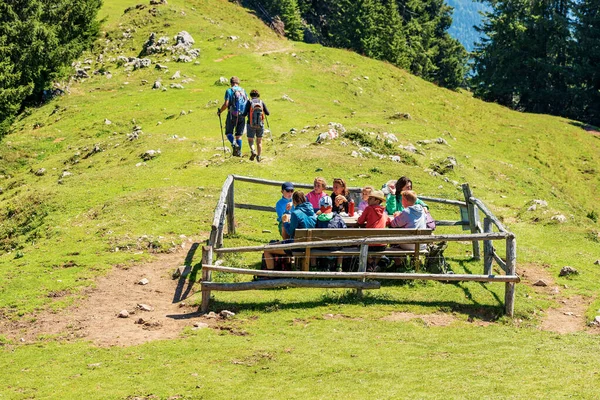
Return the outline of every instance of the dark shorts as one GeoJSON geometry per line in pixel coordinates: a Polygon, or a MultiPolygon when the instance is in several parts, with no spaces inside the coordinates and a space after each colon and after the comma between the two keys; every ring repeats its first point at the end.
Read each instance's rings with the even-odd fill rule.
{"type": "Polygon", "coordinates": [[[237,117],[233,117],[228,113],[226,121],[226,129],[225,127],[226,134],[234,134],[234,136],[242,136],[244,132],[245,124],[245,119],[241,115],[237,117]],[[233,133],[235,129],[235,134],[233,133]]]}
{"type": "Polygon", "coordinates": [[[247,123],[246,132],[248,138],[252,138],[256,137],[258,138],[262,138],[264,133],[264,127],[261,127],[253,128],[248,124],[247,123]]]}

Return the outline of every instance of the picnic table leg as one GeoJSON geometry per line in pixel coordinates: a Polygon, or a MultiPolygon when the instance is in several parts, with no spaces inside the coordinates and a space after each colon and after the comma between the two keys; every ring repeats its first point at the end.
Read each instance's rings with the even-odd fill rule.
{"type": "Polygon", "coordinates": [[[310,247],[307,247],[305,253],[305,258],[303,261],[302,271],[309,271],[310,267],[311,249],[310,247]]]}

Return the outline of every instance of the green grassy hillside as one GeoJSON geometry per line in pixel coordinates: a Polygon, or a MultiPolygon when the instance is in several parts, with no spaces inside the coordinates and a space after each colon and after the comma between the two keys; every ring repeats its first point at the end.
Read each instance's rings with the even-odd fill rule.
{"type": "MultiPolygon", "coordinates": [[[[26,111],[0,143],[0,317],[15,320],[30,318],[37,312],[77,303],[82,290],[116,266],[124,267],[177,249],[190,238],[197,243],[206,240],[220,186],[228,174],[310,183],[315,176],[345,177],[352,186],[378,185],[403,175],[410,175],[419,194],[461,200],[460,183],[469,182],[473,190],[518,237],[518,266],[543,271],[553,277],[565,297],[580,295],[589,303],[585,316],[591,321],[599,307],[600,267],[593,262],[600,258],[600,139],[570,120],[542,115],[522,114],[476,100],[467,93],[444,90],[391,66],[350,52],[288,41],[277,36],[250,12],[224,0],[170,0],[168,4],[122,11],[138,3],[124,0],[106,0],[101,16],[106,18],[103,34],[92,51],[80,58],[91,78],[68,82],[68,94],[26,111]],[[223,158],[217,106],[222,104],[225,87],[214,82],[237,74],[246,90],[257,88],[272,114],[269,121],[274,141],[266,141],[264,159],[260,164],[244,158],[223,158]],[[151,67],[133,70],[116,57],[138,56],[151,32],[171,38],[183,29],[191,34],[201,55],[193,62],[179,64],[169,55],[151,55],[151,67]],[[400,162],[372,157],[355,158],[350,155],[361,146],[344,137],[317,146],[316,138],[333,121],[368,139],[392,132],[399,141],[385,151],[400,156],[400,162]],[[459,166],[445,175],[432,176],[432,165],[450,156],[456,158],[459,166]],[[558,271],[567,264],[581,272],[573,278],[558,278],[558,271]],[[534,198],[547,201],[549,206],[528,212],[534,198]],[[448,143],[417,145],[417,140],[444,138],[448,143]],[[160,156],[147,161],[141,158],[146,150],[160,150],[160,156]],[[415,155],[397,147],[413,144],[421,151],[415,155]],[[556,213],[567,217],[565,224],[550,220],[556,213]],[[129,140],[135,126],[142,127],[137,139],[129,140]],[[391,118],[397,113],[410,113],[409,120],[391,118]],[[167,91],[151,89],[158,79],[167,91]],[[168,66],[167,72],[155,68],[155,62],[168,66]],[[179,70],[182,78],[170,79],[179,70]]],[[[420,387],[418,369],[423,363],[442,374],[426,373],[429,378],[452,382],[454,369],[476,386],[449,385],[449,397],[496,397],[488,391],[491,379],[499,397],[544,397],[544,390],[515,384],[522,377],[537,378],[547,368],[554,373],[562,367],[578,375],[577,390],[543,379],[557,393],[588,397],[598,383],[597,375],[586,375],[559,350],[562,345],[589,371],[600,367],[585,349],[598,345],[598,337],[581,333],[565,338],[536,330],[545,311],[559,306],[558,299],[519,283],[514,320],[501,320],[486,333],[466,324],[431,330],[409,323],[391,326],[378,319],[397,308],[424,313],[453,310],[452,304],[501,310],[502,288],[474,284],[454,288],[432,283],[407,287],[387,287],[364,302],[318,291],[270,291],[258,294],[216,294],[222,305],[238,304],[249,324],[250,340],[211,333],[189,334],[175,343],[161,342],[129,349],[98,350],[84,343],[49,343],[26,347],[1,336],[1,367],[16,374],[5,387],[0,387],[0,398],[51,398],[53,384],[68,385],[67,398],[81,397],[94,387],[101,389],[96,398],[125,398],[129,396],[255,398],[263,394],[278,398],[331,397],[322,389],[306,393],[301,387],[321,380],[342,396],[360,398],[360,377],[385,387],[369,397],[443,397],[433,388],[420,387]],[[70,383],[61,382],[83,368],[67,361],[45,379],[19,374],[28,363],[38,371],[65,355],[120,360],[70,383]],[[150,372],[132,385],[117,384],[119,373],[133,376],[138,368],[159,373],[175,386],[154,381],[150,372]],[[328,326],[319,316],[333,309],[363,319],[358,333],[350,318],[328,326]],[[408,361],[407,386],[399,386],[390,370],[399,366],[397,356],[408,361]],[[513,351],[520,371],[506,388],[500,388],[513,351]],[[356,336],[361,332],[394,351],[395,355],[370,354],[373,343],[356,336]],[[253,360],[245,370],[232,365],[219,349],[253,360]],[[191,364],[206,370],[201,384],[184,379],[176,373],[189,374],[191,364]],[[315,322],[304,338],[294,318],[315,322]],[[319,355],[304,347],[307,338],[331,354],[319,355]],[[167,373],[164,360],[183,359],[194,356],[167,373]],[[423,346],[423,339],[437,343],[456,342],[434,350],[423,346]],[[126,362],[148,352],[158,355],[137,364],[126,362]],[[288,396],[265,388],[289,383],[288,396]],[[498,354],[484,344],[489,337],[502,350],[498,354]],[[272,370],[273,379],[263,374],[253,375],[262,367],[272,370]],[[289,358],[286,345],[274,345],[289,340],[295,350],[289,358]],[[397,346],[398,333],[413,347],[397,346]],[[383,366],[359,358],[382,357],[383,366]],[[350,368],[353,373],[338,380],[334,376],[350,368]],[[344,358],[359,356],[353,367],[344,358]],[[298,382],[290,383],[286,377],[293,373],[298,382]],[[306,310],[292,305],[310,303],[306,310]]],[[[273,223],[270,215],[239,211],[239,234],[227,243],[266,242],[274,236],[262,230],[273,223]]],[[[272,205],[280,196],[239,184],[239,201],[272,205]]],[[[481,265],[464,258],[465,245],[451,249],[454,267],[479,270],[481,265]]],[[[441,208],[436,216],[453,217],[452,211],[441,208]]],[[[247,257],[241,262],[259,262],[247,257]]]]}

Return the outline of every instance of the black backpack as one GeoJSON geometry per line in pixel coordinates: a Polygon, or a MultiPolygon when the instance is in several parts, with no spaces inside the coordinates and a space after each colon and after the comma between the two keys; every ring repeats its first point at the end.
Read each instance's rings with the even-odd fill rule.
{"type": "Polygon", "coordinates": [[[425,268],[428,273],[435,274],[454,274],[450,267],[445,258],[443,253],[447,246],[447,242],[443,241],[443,242],[428,244],[428,254],[425,260],[425,268]]]}

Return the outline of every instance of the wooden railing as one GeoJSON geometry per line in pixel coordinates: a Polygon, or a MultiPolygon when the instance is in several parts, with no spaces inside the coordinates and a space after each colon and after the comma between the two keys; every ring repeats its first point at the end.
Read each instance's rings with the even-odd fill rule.
{"type": "MultiPolygon", "coordinates": [[[[511,317],[514,312],[515,284],[520,281],[516,273],[516,239],[491,212],[482,201],[474,197],[468,184],[462,184],[465,201],[419,196],[424,201],[456,206],[466,210],[467,220],[462,219],[457,221],[436,220],[437,226],[468,226],[471,233],[422,236],[387,237],[280,244],[223,248],[223,236],[226,220],[228,233],[235,234],[235,208],[239,208],[267,212],[274,212],[276,208],[270,206],[235,203],[234,188],[235,181],[274,186],[280,186],[284,182],[233,175],[229,175],[223,185],[215,210],[208,245],[203,248],[202,263],[202,312],[208,312],[210,292],[214,290],[241,290],[260,289],[270,287],[351,287],[358,290],[379,288],[374,282],[366,282],[366,279],[418,279],[422,280],[505,282],[505,313],[511,317]],[[469,275],[378,273],[362,271],[355,273],[351,272],[331,273],[296,271],[263,271],[239,269],[213,265],[214,253],[221,254],[243,252],[261,252],[272,250],[290,250],[311,247],[361,246],[359,265],[366,265],[369,244],[433,243],[441,241],[470,241],[473,245],[473,259],[480,259],[480,242],[483,242],[484,258],[484,268],[483,275],[469,275]],[[211,282],[211,271],[222,271],[260,276],[272,276],[290,278],[273,281],[234,283],[219,283],[211,282]],[[493,245],[493,240],[506,240],[506,252],[504,261],[497,253],[493,245]],[[492,274],[494,260],[506,274],[498,276],[492,274]],[[320,278],[339,279],[336,281],[310,281],[305,278],[320,278]],[[482,228],[479,218],[479,210],[485,215],[482,228]],[[352,282],[347,279],[360,279],[362,282],[352,282]],[[499,232],[493,232],[494,224],[499,232]]],[[[293,183],[296,188],[313,189],[312,184],[293,183]]],[[[351,194],[358,199],[361,188],[349,188],[351,194]]]]}

